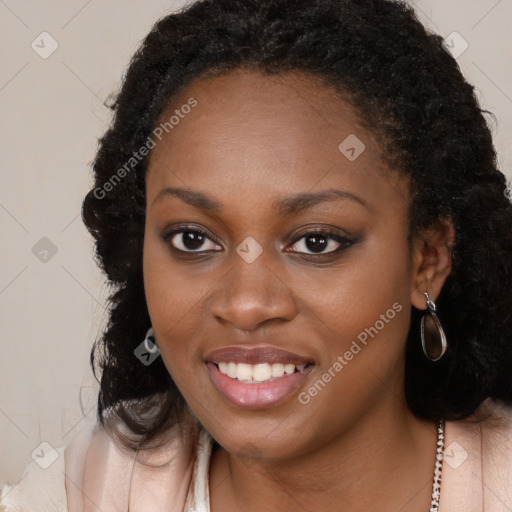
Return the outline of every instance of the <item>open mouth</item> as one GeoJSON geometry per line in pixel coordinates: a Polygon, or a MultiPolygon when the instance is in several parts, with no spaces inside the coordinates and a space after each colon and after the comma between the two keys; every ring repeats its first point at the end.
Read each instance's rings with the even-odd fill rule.
{"type": "Polygon", "coordinates": [[[211,381],[218,393],[231,404],[241,408],[259,409],[274,406],[293,396],[305,383],[309,375],[315,369],[315,364],[311,358],[304,354],[294,353],[273,345],[227,345],[204,354],[203,359],[211,381]]]}
{"type": "Polygon", "coordinates": [[[258,363],[254,364],[244,363],[224,362],[220,361],[216,363],[207,361],[206,366],[212,382],[219,393],[230,403],[238,408],[261,409],[275,406],[294,395],[304,383],[306,378],[313,370],[315,365],[311,363],[305,363],[296,365],[291,363],[258,363]]]}
{"type": "Polygon", "coordinates": [[[270,383],[285,376],[292,375],[295,373],[303,373],[307,368],[311,366],[311,363],[297,365],[290,363],[260,363],[254,364],[230,362],[219,362],[214,364],[221,374],[225,375],[239,382],[247,384],[251,384],[270,383]]]}

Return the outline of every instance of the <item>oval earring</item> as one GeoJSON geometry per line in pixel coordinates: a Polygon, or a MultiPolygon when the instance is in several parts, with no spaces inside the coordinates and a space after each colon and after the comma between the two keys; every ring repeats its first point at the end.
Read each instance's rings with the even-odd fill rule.
{"type": "Polygon", "coordinates": [[[428,293],[424,292],[426,299],[427,310],[421,319],[421,339],[423,351],[427,358],[435,362],[440,360],[446,351],[447,347],[447,342],[445,334],[440,322],[436,314],[436,305],[435,303],[428,293]]]}

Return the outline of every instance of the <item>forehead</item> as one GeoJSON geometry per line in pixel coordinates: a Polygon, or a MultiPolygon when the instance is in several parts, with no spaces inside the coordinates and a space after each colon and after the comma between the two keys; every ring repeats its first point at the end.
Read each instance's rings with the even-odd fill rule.
{"type": "Polygon", "coordinates": [[[299,72],[292,72],[280,75],[267,75],[251,70],[235,70],[210,78],[198,78],[179,93],[161,117],[160,124],[167,122],[174,116],[172,124],[168,123],[151,154],[147,174],[147,201],[165,186],[184,186],[205,191],[216,191],[222,195],[235,192],[276,198],[284,195],[334,187],[342,187],[365,195],[371,200],[385,197],[394,191],[404,196],[403,179],[397,180],[396,173],[391,173],[381,157],[380,149],[372,136],[363,126],[357,110],[332,89],[313,77],[299,72]],[[183,107],[194,103],[193,109],[183,107]]]}

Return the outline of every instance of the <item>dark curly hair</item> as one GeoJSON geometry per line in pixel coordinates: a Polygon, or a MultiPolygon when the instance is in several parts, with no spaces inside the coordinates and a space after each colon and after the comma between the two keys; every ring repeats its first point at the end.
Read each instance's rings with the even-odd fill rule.
{"type": "Polygon", "coordinates": [[[158,21],[135,54],[124,77],[122,87],[111,106],[114,113],[112,124],[100,141],[94,164],[94,185],[83,201],[82,217],[95,242],[96,258],[111,287],[109,324],[93,349],[90,362],[102,372],[97,414],[101,423],[112,431],[119,422],[144,444],[183,420],[186,404],[160,358],[146,367],[133,355],[151,323],[145,300],[142,269],[142,251],[145,216],[145,173],[148,157],[138,154],[175,95],[199,76],[214,76],[233,69],[254,69],[270,75],[296,70],[318,78],[356,107],[364,123],[378,141],[389,165],[408,178],[411,196],[410,233],[436,224],[441,219],[450,219],[455,229],[452,270],[438,300],[439,316],[450,343],[443,360],[433,364],[422,355],[419,334],[420,311],[411,306],[411,327],[406,346],[405,394],[411,411],[421,418],[465,419],[488,397],[510,403],[512,399],[512,206],[505,176],[498,169],[490,129],[473,91],[439,36],[427,32],[406,2],[385,0],[201,0],[158,21]],[[130,160],[132,169],[112,185],[113,175],[130,160]]]}

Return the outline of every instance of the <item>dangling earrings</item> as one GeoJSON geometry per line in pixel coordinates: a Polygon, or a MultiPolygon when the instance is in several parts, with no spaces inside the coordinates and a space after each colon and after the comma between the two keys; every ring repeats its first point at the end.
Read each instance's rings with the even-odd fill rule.
{"type": "Polygon", "coordinates": [[[436,305],[435,303],[428,293],[424,292],[426,299],[427,310],[421,320],[421,339],[423,351],[426,357],[432,361],[439,361],[445,353],[447,346],[447,341],[444,331],[436,314],[436,305]]]}

